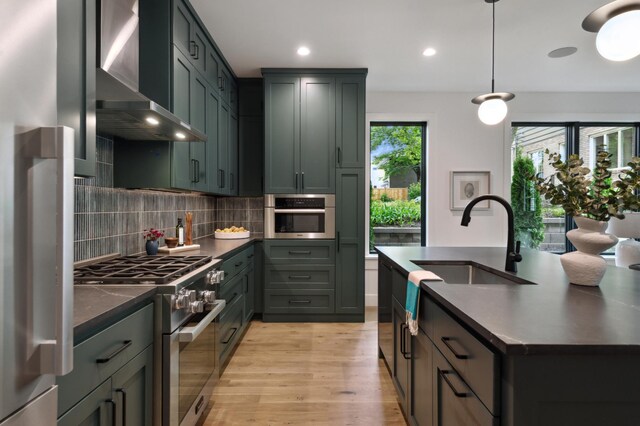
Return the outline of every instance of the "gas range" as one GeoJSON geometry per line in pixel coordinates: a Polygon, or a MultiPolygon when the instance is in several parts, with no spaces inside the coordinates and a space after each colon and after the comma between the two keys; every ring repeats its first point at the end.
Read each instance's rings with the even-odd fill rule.
{"type": "Polygon", "coordinates": [[[156,288],[154,338],[155,380],[154,415],[161,420],[162,426],[190,426],[195,425],[206,407],[218,378],[218,369],[216,347],[216,318],[225,307],[225,301],[216,299],[218,286],[224,278],[224,273],[218,269],[223,261],[202,255],[170,256],[122,256],[83,265],[74,270],[74,280],[76,285],[137,286],[152,286],[156,288]],[[189,386],[181,386],[188,381],[189,386]]]}
{"type": "Polygon", "coordinates": [[[132,255],[117,257],[85,265],[74,270],[74,282],[78,285],[143,285],[155,287],[157,295],[162,295],[156,306],[161,312],[161,328],[164,333],[171,332],[188,318],[191,314],[200,313],[216,301],[216,284],[220,283],[224,276],[222,271],[218,270],[222,261],[205,255],[165,256],[132,255]]]}

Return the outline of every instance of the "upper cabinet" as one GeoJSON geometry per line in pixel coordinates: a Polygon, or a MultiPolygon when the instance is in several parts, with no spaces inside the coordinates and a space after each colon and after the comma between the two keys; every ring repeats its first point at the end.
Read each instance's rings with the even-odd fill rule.
{"type": "Polygon", "coordinates": [[[140,7],[140,85],[142,93],[170,110],[184,122],[204,133],[207,137],[207,142],[135,143],[116,143],[114,179],[116,185],[127,187],[176,188],[225,195],[238,195],[238,97],[235,77],[192,7],[187,0],[174,0],[170,2],[157,2],[150,0],[141,0],[140,7]],[[149,165],[144,174],[131,169],[133,165],[142,162],[149,165]]]}
{"type": "Polygon", "coordinates": [[[75,176],[91,177],[96,175],[96,128],[95,124],[96,102],[96,0],[73,0],[58,2],[57,25],[58,30],[57,73],[57,81],[58,123],[74,129],[75,153],[75,176]]]}
{"type": "Polygon", "coordinates": [[[335,193],[335,176],[337,167],[364,168],[364,95],[366,70],[273,70],[267,69],[263,71],[264,78],[265,122],[265,193],[335,193]]]}
{"type": "Polygon", "coordinates": [[[365,75],[354,75],[352,76],[336,77],[336,163],[338,168],[364,168],[366,163],[365,158],[365,112],[365,75]]]}

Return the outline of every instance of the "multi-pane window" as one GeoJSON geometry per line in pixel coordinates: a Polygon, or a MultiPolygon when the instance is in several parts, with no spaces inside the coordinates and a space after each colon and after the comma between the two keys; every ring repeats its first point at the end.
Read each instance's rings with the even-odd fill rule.
{"type": "MultiPolygon", "coordinates": [[[[611,154],[611,182],[615,181],[634,155],[638,155],[636,146],[639,142],[637,136],[640,126],[636,124],[600,123],[546,123],[540,124],[512,123],[512,164],[522,166],[522,157],[531,162],[529,166],[538,176],[547,177],[555,172],[554,168],[548,164],[548,156],[542,153],[546,150],[559,154],[564,162],[570,152],[577,154],[584,160],[585,165],[593,170],[598,151],[605,151],[611,154]]],[[[528,242],[529,247],[533,247],[543,251],[564,252],[569,248],[565,236],[567,225],[571,225],[561,207],[551,205],[545,200],[531,194],[530,188],[524,188],[525,193],[514,204],[514,196],[513,185],[519,178],[512,174],[512,205],[515,215],[516,231],[521,233],[516,237],[528,242]],[[542,226],[538,219],[542,215],[542,226]]],[[[614,252],[612,248],[608,253],[614,252]]]]}
{"type": "Polygon", "coordinates": [[[588,137],[589,159],[589,165],[592,169],[595,164],[595,160],[596,156],[599,151],[604,151],[611,154],[612,169],[620,169],[625,167],[633,155],[634,141],[634,128],[629,127],[611,128],[607,128],[603,131],[597,127],[581,127],[581,138],[588,137]]]}

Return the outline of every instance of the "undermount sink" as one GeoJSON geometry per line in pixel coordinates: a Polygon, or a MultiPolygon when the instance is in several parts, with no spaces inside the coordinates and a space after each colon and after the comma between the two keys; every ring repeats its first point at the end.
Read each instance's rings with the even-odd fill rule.
{"type": "Polygon", "coordinates": [[[424,262],[414,262],[423,269],[430,271],[442,278],[446,284],[454,284],[536,284],[501,271],[496,271],[482,265],[472,262],[422,261],[424,262]]]}

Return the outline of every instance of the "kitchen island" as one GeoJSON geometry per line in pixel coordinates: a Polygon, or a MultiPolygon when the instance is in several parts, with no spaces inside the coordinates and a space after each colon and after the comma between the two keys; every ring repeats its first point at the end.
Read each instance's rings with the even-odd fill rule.
{"type": "Polygon", "coordinates": [[[413,424],[490,424],[513,425],[635,425],[640,424],[640,323],[640,272],[610,266],[599,288],[570,285],[556,255],[523,249],[517,273],[504,272],[505,248],[485,248],[379,247],[379,347],[392,375],[408,420],[413,424]],[[418,336],[410,336],[403,316],[407,274],[414,270],[430,268],[424,263],[476,265],[516,282],[507,284],[458,284],[451,282],[422,282],[418,336]]]}

